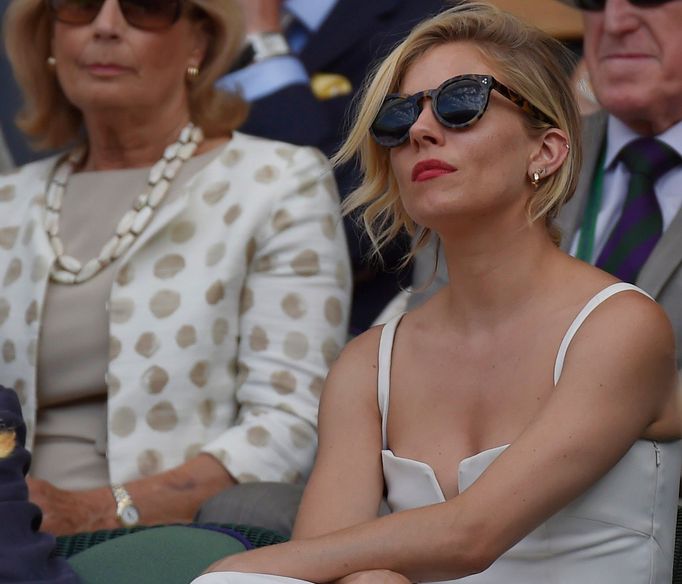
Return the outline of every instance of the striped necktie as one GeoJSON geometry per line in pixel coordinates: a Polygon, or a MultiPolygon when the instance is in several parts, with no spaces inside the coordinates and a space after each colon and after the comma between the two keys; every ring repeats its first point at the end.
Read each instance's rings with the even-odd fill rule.
{"type": "Polygon", "coordinates": [[[654,186],[658,179],[681,162],[679,154],[666,144],[654,138],[638,138],[624,147],[618,156],[630,173],[628,189],[622,213],[595,264],[626,282],[634,283],[643,265],[661,237],[663,229],[662,213],[655,193],[654,186]]]}

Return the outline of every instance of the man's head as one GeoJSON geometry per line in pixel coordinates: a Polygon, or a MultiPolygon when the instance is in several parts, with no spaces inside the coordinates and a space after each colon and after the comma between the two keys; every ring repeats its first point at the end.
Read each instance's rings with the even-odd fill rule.
{"type": "Polygon", "coordinates": [[[566,3],[582,9],[585,23],[584,54],[596,96],[605,109],[641,134],[659,134],[682,119],[682,0],[561,0],[566,3]]]}

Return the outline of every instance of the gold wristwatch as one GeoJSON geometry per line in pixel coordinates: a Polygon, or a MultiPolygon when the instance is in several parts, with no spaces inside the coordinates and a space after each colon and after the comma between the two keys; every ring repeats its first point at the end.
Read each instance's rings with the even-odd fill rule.
{"type": "Polygon", "coordinates": [[[123,485],[119,484],[112,484],[111,487],[112,493],[116,503],[116,515],[121,524],[125,527],[134,527],[139,523],[140,517],[138,509],[136,508],[130,495],[123,485]]]}

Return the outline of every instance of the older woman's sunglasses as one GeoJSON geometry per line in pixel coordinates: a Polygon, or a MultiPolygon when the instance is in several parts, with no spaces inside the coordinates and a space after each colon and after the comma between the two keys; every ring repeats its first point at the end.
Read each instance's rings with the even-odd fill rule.
{"type": "MultiPolygon", "coordinates": [[[[160,30],[171,27],[180,18],[182,11],[182,0],[118,0],[121,12],[129,25],[133,27],[145,30],[160,30]]],[[[50,12],[55,20],[70,25],[86,25],[92,23],[97,17],[105,0],[46,0],[50,12]]]]}
{"type": "Polygon", "coordinates": [[[431,107],[436,118],[446,128],[465,128],[470,126],[482,117],[488,107],[491,93],[493,89],[519,107],[530,116],[553,126],[555,122],[527,100],[489,75],[466,74],[454,77],[443,82],[438,88],[424,91],[408,96],[397,94],[388,94],[370,128],[370,133],[376,143],[383,147],[392,148],[401,145],[408,139],[410,129],[417,120],[422,111],[424,98],[429,97],[431,101],[431,107]]]}
{"type": "MultiPolygon", "coordinates": [[[[580,9],[588,11],[600,11],[604,10],[607,0],[571,0],[567,2],[580,9]]],[[[643,8],[654,7],[664,4],[673,0],[627,0],[634,6],[643,8]]]]}

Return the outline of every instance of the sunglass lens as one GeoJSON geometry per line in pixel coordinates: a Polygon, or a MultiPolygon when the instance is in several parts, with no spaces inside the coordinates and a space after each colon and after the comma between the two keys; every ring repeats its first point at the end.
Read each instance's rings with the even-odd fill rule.
{"type": "Polygon", "coordinates": [[[119,0],[122,11],[128,23],[133,26],[138,28],[150,30],[156,30],[169,27],[177,20],[180,10],[180,5],[179,1],[167,0],[119,0]]]}
{"type": "Polygon", "coordinates": [[[407,138],[410,128],[416,119],[415,112],[416,106],[409,100],[402,98],[393,98],[385,102],[382,106],[372,125],[372,135],[379,144],[386,147],[394,147],[404,142],[407,138]]]}
{"type": "Polygon", "coordinates": [[[445,123],[452,127],[464,127],[469,125],[479,118],[485,110],[489,94],[486,88],[482,86],[480,82],[472,79],[460,79],[442,88],[437,97],[435,105],[436,112],[445,123]]]}
{"type": "Polygon", "coordinates": [[[103,3],[103,0],[50,0],[50,6],[52,11],[58,21],[69,24],[81,25],[90,23],[95,19],[103,3]]]}

